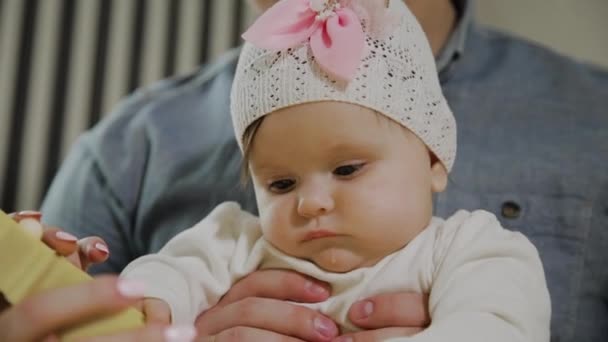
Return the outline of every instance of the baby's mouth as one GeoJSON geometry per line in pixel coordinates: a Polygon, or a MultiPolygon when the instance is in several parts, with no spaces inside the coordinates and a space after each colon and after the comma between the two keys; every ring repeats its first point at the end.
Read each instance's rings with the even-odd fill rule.
{"type": "Polygon", "coordinates": [[[316,229],[318,230],[313,230],[304,235],[303,242],[305,242],[320,239],[334,237],[341,235],[330,230],[320,229],[316,229]]]}

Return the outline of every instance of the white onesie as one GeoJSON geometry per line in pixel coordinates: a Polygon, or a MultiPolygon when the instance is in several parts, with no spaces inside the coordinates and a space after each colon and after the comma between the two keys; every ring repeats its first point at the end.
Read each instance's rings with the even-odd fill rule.
{"type": "Polygon", "coordinates": [[[258,269],[275,268],[294,270],[331,284],[332,294],[325,302],[310,304],[301,304],[318,310],[334,319],[340,326],[343,333],[358,330],[347,318],[348,309],[355,301],[378,294],[400,291],[412,291],[429,294],[429,310],[432,323],[425,331],[414,336],[390,340],[420,342],[424,341],[509,342],[549,342],[551,307],[542,265],[536,248],[521,234],[503,229],[493,214],[482,210],[471,212],[461,210],[446,220],[433,217],[428,227],[402,249],[384,258],[372,267],[358,269],[345,273],[330,273],[321,269],[311,262],[286,255],[275,248],[263,238],[257,217],[242,210],[237,203],[227,202],[218,206],[202,221],[171,239],[159,253],[141,257],[128,265],[120,277],[144,281],[147,288],[146,296],[164,300],[170,305],[173,323],[192,323],[201,312],[212,306],[241,278],[258,269]]]}

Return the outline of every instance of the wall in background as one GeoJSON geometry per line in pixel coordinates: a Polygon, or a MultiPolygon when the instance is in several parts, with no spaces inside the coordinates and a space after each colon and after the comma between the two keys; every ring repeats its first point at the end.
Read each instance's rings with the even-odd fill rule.
{"type": "MultiPolygon", "coordinates": [[[[105,116],[125,94],[165,77],[190,72],[203,63],[210,61],[227,49],[239,44],[239,34],[254,15],[243,0],[0,0],[0,208],[6,211],[37,208],[44,193],[58,166],[79,134],[105,116]]],[[[476,8],[480,21],[543,42],[571,55],[608,66],[608,45],[606,37],[608,30],[608,0],[477,0],[476,8]]]]}
{"type": "Polygon", "coordinates": [[[568,55],[578,58],[584,61],[608,67],[608,0],[476,0],[477,17],[481,23],[507,31],[542,43],[568,55]]]}
{"type": "Polygon", "coordinates": [[[80,133],[111,113],[112,108],[129,92],[165,77],[187,73],[212,60],[226,50],[240,43],[240,32],[253,15],[245,0],[0,0],[0,208],[7,211],[37,207],[60,163],[80,133]]]}

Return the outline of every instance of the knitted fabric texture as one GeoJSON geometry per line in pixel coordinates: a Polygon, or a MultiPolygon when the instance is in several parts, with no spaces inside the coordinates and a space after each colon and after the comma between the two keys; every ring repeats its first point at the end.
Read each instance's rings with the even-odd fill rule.
{"type": "Polygon", "coordinates": [[[443,94],[438,79],[434,57],[426,37],[416,18],[401,0],[392,0],[389,7],[390,14],[396,14],[394,26],[380,37],[368,33],[369,24],[362,20],[362,25],[366,33],[366,51],[354,78],[349,82],[334,79],[317,64],[307,43],[282,51],[271,51],[258,48],[246,42],[240,56],[231,95],[231,112],[236,138],[242,150],[243,135],[247,127],[259,118],[280,109],[300,104],[323,101],[339,101],[362,106],[375,111],[406,127],[419,137],[450,172],[456,155],[456,122],[443,94]]]}

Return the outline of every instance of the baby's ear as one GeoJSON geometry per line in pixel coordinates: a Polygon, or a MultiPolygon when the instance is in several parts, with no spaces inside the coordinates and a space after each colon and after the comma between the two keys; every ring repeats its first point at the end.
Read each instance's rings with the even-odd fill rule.
{"type": "Polygon", "coordinates": [[[442,192],[446,189],[448,180],[448,173],[442,162],[435,158],[434,159],[431,166],[431,188],[434,193],[442,192]]]}

